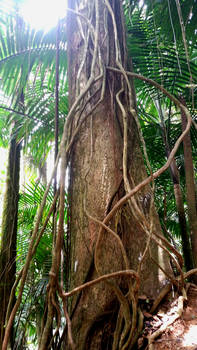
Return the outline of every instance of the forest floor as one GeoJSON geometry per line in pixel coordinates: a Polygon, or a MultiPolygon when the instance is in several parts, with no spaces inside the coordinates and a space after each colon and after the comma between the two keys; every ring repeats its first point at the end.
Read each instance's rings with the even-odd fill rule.
{"type": "Polygon", "coordinates": [[[175,298],[172,294],[168,294],[161,306],[158,310],[153,316],[144,310],[145,322],[145,327],[142,335],[139,339],[137,348],[141,350],[145,349],[158,350],[197,350],[197,286],[190,284],[187,293],[187,300],[184,301],[182,313],[180,317],[176,321],[172,322],[176,316],[178,305],[178,297],[175,298]],[[147,343],[147,338],[155,332],[160,330],[163,328],[164,330],[160,336],[153,341],[152,345],[148,348],[147,343]],[[168,324],[174,322],[170,325],[168,324]]]}

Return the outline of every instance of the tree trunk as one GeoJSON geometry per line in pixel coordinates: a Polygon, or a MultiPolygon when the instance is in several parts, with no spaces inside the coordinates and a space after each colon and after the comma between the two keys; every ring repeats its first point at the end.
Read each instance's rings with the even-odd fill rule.
{"type": "MultiPolygon", "coordinates": [[[[0,306],[1,304],[0,313],[0,348],[2,347],[2,343],[4,334],[4,327],[7,309],[11,291],[13,285],[15,281],[16,267],[16,250],[17,228],[18,199],[19,191],[19,182],[20,160],[20,152],[21,146],[17,142],[14,136],[11,141],[8,158],[7,176],[6,183],[6,190],[4,198],[4,203],[2,219],[1,245],[0,258],[0,306]]],[[[13,344],[11,339],[11,349],[13,344]]]]}
{"type": "MultiPolygon", "coordinates": [[[[194,171],[192,155],[192,150],[190,134],[189,132],[185,137],[183,141],[184,153],[185,172],[186,184],[186,191],[187,199],[188,213],[188,217],[191,234],[191,239],[193,258],[194,263],[194,267],[197,268],[197,218],[196,199],[195,184],[194,175],[194,171]]],[[[182,112],[181,114],[182,122],[182,131],[184,131],[186,127],[187,121],[186,115],[182,112]]],[[[180,98],[181,102],[185,104],[184,98],[180,98]]],[[[197,280],[196,276],[195,278],[195,282],[197,280]]]]}
{"type": "Polygon", "coordinates": [[[179,220],[180,229],[182,245],[184,260],[186,271],[188,271],[193,268],[192,254],[191,250],[190,239],[187,229],[187,227],[185,213],[181,188],[179,181],[178,183],[174,183],[174,192],[177,209],[179,220]]]}
{"type": "MultiPolygon", "coordinates": [[[[170,166],[170,172],[173,184],[176,206],[179,220],[179,224],[181,236],[182,245],[184,261],[185,265],[186,271],[188,271],[193,268],[192,253],[191,251],[190,238],[187,228],[184,205],[183,200],[182,192],[180,184],[179,173],[176,163],[177,162],[174,158],[170,166]]],[[[168,157],[170,153],[168,147],[166,149],[168,157]]]]}
{"type": "MultiPolygon", "coordinates": [[[[70,289],[104,274],[126,269],[122,255],[122,250],[115,237],[107,231],[104,232],[98,244],[97,240],[100,227],[89,215],[102,221],[115,204],[128,190],[129,186],[133,187],[142,181],[147,176],[140,148],[137,127],[133,116],[128,107],[128,89],[120,76],[106,70],[106,75],[90,87],[84,98],[80,100],[82,104],[76,114],[72,124],[72,132],[80,122],[83,117],[90,112],[90,116],[84,122],[78,135],[72,151],[70,162],[70,239],[71,243],[70,252],[70,289]],[[121,104],[125,108],[128,121],[128,154],[127,159],[129,184],[125,185],[125,174],[123,175],[124,121],[121,111],[121,104]],[[93,110],[101,95],[102,82],[105,78],[106,85],[105,92],[101,103],[93,110]],[[120,97],[122,103],[118,104],[118,93],[124,84],[124,90],[120,97]],[[95,257],[95,246],[97,250],[95,257]]],[[[118,38],[115,38],[112,18],[104,1],[98,1],[98,13],[95,12],[97,1],[70,1],[67,6],[81,12],[82,17],[70,12],[68,26],[68,53],[70,105],[72,105],[81,92],[87,85],[92,74],[98,77],[102,70],[99,59],[103,68],[107,66],[117,67],[116,59],[117,49],[116,44],[119,45],[121,57],[119,57],[125,69],[127,68],[127,57],[125,47],[124,27],[121,1],[110,0],[117,28],[118,38]],[[98,46],[101,53],[97,52],[96,63],[91,70],[94,55],[96,35],[91,31],[91,25],[95,28],[98,19],[99,24],[98,33],[98,46]],[[87,16],[91,22],[86,21],[87,16]]],[[[72,323],[72,334],[77,349],[111,349],[113,341],[117,318],[119,311],[119,304],[117,300],[117,289],[124,296],[128,291],[128,284],[126,278],[120,278],[109,283],[101,283],[82,292],[72,299],[70,306],[70,315],[72,323]]],[[[110,222],[110,228],[115,231],[121,240],[125,248],[129,263],[129,268],[137,270],[146,245],[147,236],[142,226],[142,221],[135,217],[135,211],[131,201],[118,210],[110,222]]],[[[140,277],[140,292],[144,293],[149,297],[155,297],[160,289],[166,282],[166,277],[158,267],[157,263],[171,274],[166,254],[156,244],[151,243],[149,252],[143,262],[140,277]]],[[[142,210],[141,215],[150,223],[149,207],[150,203],[151,189],[147,186],[135,197],[142,210]]],[[[155,232],[161,233],[160,227],[157,215],[153,208],[151,215],[155,232]]],[[[133,104],[132,109],[135,105],[135,99],[133,90],[131,90],[133,104]]]]}
{"type": "MultiPolygon", "coordinates": [[[[182,192],[181,188],[180,183],[179,171],[177,167],[175,157],[171,163],[169,168],[172,181],[176,205],[179,221],[179,227],[181,236],[183,253],[185,266],[187,271],[193,268],[192,254],[191,249],[190,240],[190,236],[188,232],[184,207],[182,192]]],[[[162,138],[164,143],[166,156],[169,157],[170,153],[170,148],[167,135],[164,117],[162,109],[159,98],[156,100],[154,100],[161,122],[161,128],[162,138]]]]}

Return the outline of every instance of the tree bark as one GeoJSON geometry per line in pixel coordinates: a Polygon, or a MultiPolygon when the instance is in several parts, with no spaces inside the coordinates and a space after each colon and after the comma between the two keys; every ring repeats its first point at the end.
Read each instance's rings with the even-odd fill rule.
{"type": "MultiPolygon", "coordinates": [[[[70,185],[69,190],[70,212],[70,285],[70,289],[99,276],[95,266],[94,255],[96,242],[100,226],[88,217],[87,213],[102,221],[114,205],[125,193],[125,188],[123,176],[123,157],[124,135],[122,113],[116,97],[122,86],[121,77],[107,71],[105,79],[106,87],[102,101],[86,120],[83,124],[75,142],[70,159],[70,185]]],[[[92,57],[94,49],[93,34],[88,34],[91,29],[86,18],[90,19],[92,27],[96,27],[95,1],[70,1],[68,7],[81,12],[81,17],[70,12],[68,22],[68,60],[70,103],[71,106],[87,84],[91,74],[98,76],[100,71],[99,58],[101,57],[102,67],[112,66],[117,68],[114,29],[111,16],[104,1],[99,1],[98,19],[99,27],[98,31],[99,35],[98,41],[100,50],[93,72],[91,72],[92,57]],[[87,49],[85,57],[83,51],[87,49]]],[[[95,286],[85,290],[71,300],[70,307],[70,313],[73,337],[77,349],[89,349],[112,348],[113,336],[119,308],[114,288],[105,283],[101,283],[95,286]]],[[[122,207],[110,222],[110,228],[118,234],[122,241],[126,251],[129,262],[129,267],[136,270],[145,248],[147,237],[139,221],[131,211],[132,204],[122,207]]],[[[166,282],[166,277],[153,261],[154,260],[166,270],[171,273],[167,257],[156,244],[151,243],[150,250],[152,254],[147,254],[142,266],[140,277],[141,283],[140,291],[150,297],[155,297],[161,288],[166,282]]],[[[147,176],[140,148],[137,126],[133,116],[128,109],[128,89],[124,86],[124,91],[121,95],[121,100],[127,113],[128,121],[128,169],[127,173],[131,187],[140,182],[147,176]]],[[[103,274],[126,269],[117,240],[106,230],[101,239],[97,253],[97,258],[99,262],[99,274],[103,274]]],[[[83,100],[85,107],[80,107],[72,124],[72,132],[80,122],[81,118],[91,111],[98,101],[102,87],[99,79],[88,91],[83,100]]],[[[125,48],[125,35],[121,1],[110,0],[116,23],[122,64],[127,68],[127,54],[125,48]]],[[[136,199],[146,213],[146,220],[150,221],[149,208],[145,204],[151,195],[151,190],[148,186],[141,191],[136,199]]],[[[114,281],[124,295],[128,290],[126,278],[114,281]]],[[[154,208],[152,214],[154,230],[161,234],[160,224],[154,208]]],[[[132,93],[133,109],[135,106],[134,90],[132,93]]]]}
{"type": "Polygon", "coordinates": [[[191,250],[190,237],[187,228],[185,213],[183,202],[183,198],[180,183],[178,182],[179,183],[174,183],[174,192],[176,203],[179,220],[180,229],[182,242],[182,245],[184,260],[186,271],[188,271],[193,268],[192,252],[191,250]]]}
{"type": "MultiPolygon", "coordinates": [[[[190,236],[188,231],[183,200],[182,192],[181,188],[180,183],[179,171],[177,167],[175,157],[170,165],[169,169],[172,181],[176,205],[179,221],[179,227],[181,236],[183,253],[185,266],[187,271],[193,268],[192,252],[191,251],[190,236]]],[[[164,143],[166,156],[169,158],[170,152],[170,148],[167,135],[164,117],[162,109],[159,98],[154,101],[161,121],[161,128],[162,138],[164,143]]]]}
{"type": "MultiPolygon", "coordinates": [[[[191,235],[191,241],[193,257],[194,267],[195,269],[197,266],[197,214],[195,185],[194,172],[193,162],[192,155],[192,150],[190,134],[189,132],[185,137],[183,141],[184,153],[185,174],[186,182],[186,191],[187,199],[188,213],[188,217],[191,235]]],[[[184,131],[186,127],[187,121],[187,119],[184,113],[182,111],[181,115],[182,121],[182,131],[184,131]]],[[[184,98],[180,98],[181,102],[185,104],[184,98]]],[[[195,276],[195,281],[197,281],[197,279],[195,276]]]]}
{"type": "MultiPolygon", "coordinates": [[[[2,219],[1,240],[0,263],[0,306],[1,304],[0,313],[0,349],[2,346],[5,327],[4,329],[6,314],[12,287],[15,281],[16,267],[16,250],[17,228],[18,201],[19,193],[19,183],[20,161],[20,153],[21,147],[14,136],[13,136],[11,140],[8,158],[8,162],[6,184],[6,190],[4,198],[4,203],[2,219]]],[[[10,345],[12,349],[13,344],[13,340],[11,336],[11,343],[10,345]]]]}
{"type": "MultiPolygon", "coordinates": [[[[185,210],[184,208],[182,192],[180,184],[179,173],[176,163],[177,162],[174,158],[170,166],[170,172],[173,184],[174,193],[176,205],[179,221],[180,231],[182,244],[183,254],[186,271],[188,271],[193,268],[192,252],[191,251],[190,236],[188,232],[185,214],[185,210]]],[[[169,149],[167,146],[167,153],[168,157],[170,153],[169,149]]]]}

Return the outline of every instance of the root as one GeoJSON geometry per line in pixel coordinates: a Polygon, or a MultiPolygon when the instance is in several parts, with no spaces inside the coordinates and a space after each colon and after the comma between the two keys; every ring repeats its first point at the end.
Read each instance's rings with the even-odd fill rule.
{"type": "Polygon", "coordinates": [[[154,313],[154,312],[157,308],[161,302],[170,291],[172,287],[172,285],[171,284],[167,284],[160,292],[157,298],[154,302],[150,311],[151,314],[154,313]]]}
{"type": "Polygon", "coordinates": [[[163,325],[155,332],[149,336],[148,337],[148,350],[154,350],[154,346],[153,343],[157,337],[158,337],[171,325],[179,318],[180,318],[183,312],[183,305],[185,298],[184,296],[179,296],[178,300],[178,304],[176,314],[167,322],[163,325]]]}

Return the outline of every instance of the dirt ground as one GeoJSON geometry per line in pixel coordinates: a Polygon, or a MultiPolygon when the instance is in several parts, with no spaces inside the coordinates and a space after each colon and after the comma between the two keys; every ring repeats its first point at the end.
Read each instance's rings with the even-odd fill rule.
{"type": "Polygon", "coordinates": [[[166,299],[162,306],[155,315],[151,316],[148,311],[144,311],[145,321],[145,328],[142,335],[139,339],[137,349],[143,350],[147,349],[156,350],[197,350],[197,286],[193,285],[189,285],[187,292],[187,300],[184,300],[184,306],[182,315],[175,321],[170,325],[169,324],[176,317],[178,308],[180,306],[178,303],[178,297],[174,296],[173,293],[168,294],[166,299]],[[152,345],[148,347],[147,342],[148,337],[152,334],[162,328],[165,329],[160,336],[153,341],[152,345]]]}

